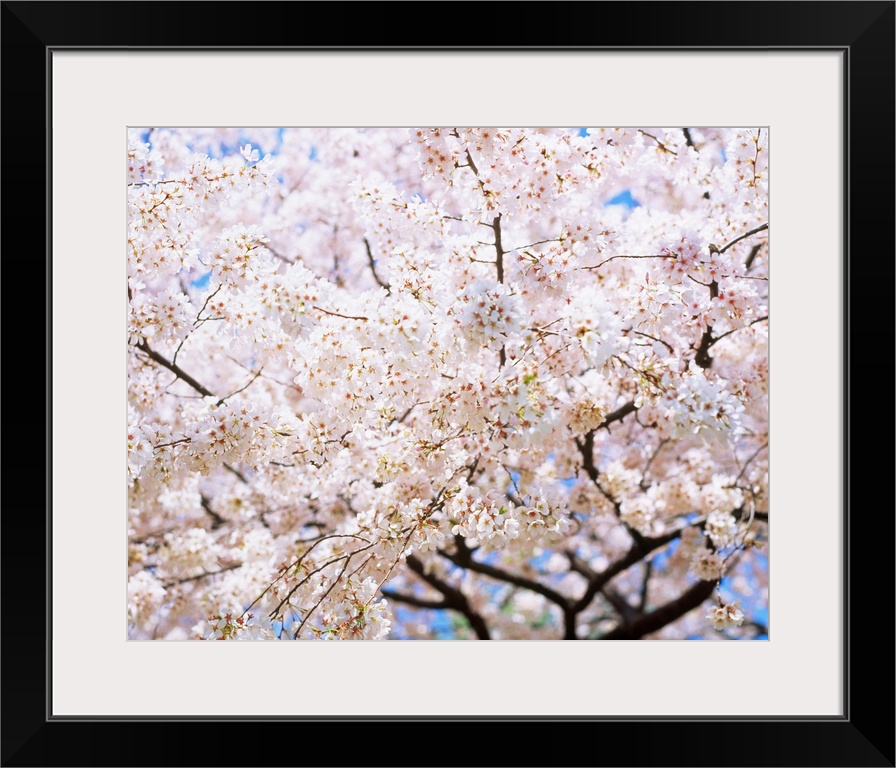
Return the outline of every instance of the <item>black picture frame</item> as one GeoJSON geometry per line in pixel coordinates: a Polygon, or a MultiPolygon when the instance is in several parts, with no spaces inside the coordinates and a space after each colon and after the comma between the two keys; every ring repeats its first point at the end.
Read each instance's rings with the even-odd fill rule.
{"type": "MultiPolygon", "coordinates": [[[[846,102],[844,109],[846,176],[844,231],[844,404],[831,403],[831,414],[841,408],[844,425],[844,643],[843,715],[839,717],[479,717],[304,717],[309,729],[273,731],[289,717],[59,717],[50,714],[49,551],[52,401],[50,358],[50,243],[33,228],[48,230],[48,155],[44,157],[51,121],[52,60],[54,51],[151,48],[198,50],[341,48],[322,39],[343,39],[346,15],[360,29],[374,29],[383,12],[404,13],[412,6],[304,4],[300,14],[309,20],[340,17],[332,32],[316,22],[296,31],[289,25],[244,25],[232,22],[243,10],[262,20],[270,3],[231,4],[226,19],[217,3],[158,3],[3,2],[0,11],[4,152],[2,181],[7,281],[18,293],[39,294],[38,282],[47,288],[45,313],[30,309],[24,334],[21,319],[7,325],[5,358],[16,361],[6,389],[19,401],[23,382],[40,389],[32,364],[38,335],[44,337],[46,431],[7,429],[9,467],[31,469],[35,456],[46,456],[46,513],[22,514],[18,499],[32,487],[7,482],[8,503],[2,521],[3,604],[1,765],[251,765],[259,762],[313,764],[319,757],[302,751],[324,724],[341,722],[347,749],[327,764],[367,765],[376,757],[363,746],[364,737],[439,728],[427,741],[440,750],[435,754],[406,753],[412,762],[440,764],[494,764],[832,766],[894,766],[894,762],[893,587],[893,518],[879,496],[880,477],[890,477],[878,450],[852,452],[849,437],[852,412],[871,424],[870,397],[891,388],[889,355],[880,343],[876,313],[893,305],[894,40],[896,2],[589,2],[522,5],[528,18],[567,18],[547,43],[545,25],[535,24],[527,42],[504,46],[495,41],[516,39],[504,20],[508,4],[478,4],[476,30],[459,24],[474,6],[414,6],[423,21],[430,9],[455,21],[449,48],[500,50],[570,49],[591,50],[837,50],[843,53],[846,102]],[[492,733],[473,747],[451,721],[494,722],[492,733]],[[534,720],[541,726],[519,739],[513,726],[534,720]],[[851,383],[853,369],[878,375],[851,383]],[[862,524],[873,515],[873,531],[862,524]],[[122,754],[121,740],[134,746],[122,754]],[[401,722],[420,721],[413,730],[401,722]],[[38,607],[47,594],[47,611],[38,607]]],[[[417,50],[442,46],[378,45],[385,50],[417,50]]],[[[701,673],[701,684],[714,685],[711,670],[701,673]]],[[[813,628],[807,621],[806,642],[811,643],[813,628]]],[[[7,308],[21,306],[7,295],[7,308]]]]}

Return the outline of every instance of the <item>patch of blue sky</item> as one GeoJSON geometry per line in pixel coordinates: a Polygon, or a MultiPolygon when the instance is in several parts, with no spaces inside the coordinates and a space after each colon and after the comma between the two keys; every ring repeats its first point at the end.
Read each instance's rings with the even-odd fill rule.
{"type": "Polygon", "coordinates": [[[411,608],[392,602],[394,615],[396,620],[393,624],[393,629],[389,637],[394,640],[408,640],[419,639],[403,631],[403,627],[407,625],[420,624],[425,625],[432,638],[439,640],[451,640],[457,637],[455,620],[450,610],[440,610],[411,608]]]}
{"type": "Polygon", "coordinates": [[[721,598],[727,602],[738,600],[748,621],[752,621],[767,626],[769,617],[767,603],[763,598],[763,591],[759,589],[755,579],[748,574],[744,574],[753,594],[745,595],[736,592],[732,587],[732,579],[730,575],[723,577],[720,586],[721,598]]]}
{"type": "Polygon", "coordinates": [[[208,271],[191,281],[191,285],[195,288],[202,289],[206,288],[209,285],[212,272],[208,271]]]}
{"type": "Polygon", "coordinates": [[[652,558],[653,567],[659,570],[667,570],[669,560],[680,545],[680,539],[674,539],[663,549],[652,558]]]}
{"type": "Polygon", "coordinates": [[[276,144],[272,147],[266,147],[257,143],[244,132],[253,129],[242,129],[235,144],[231,144],[221,141],[215,142],[210,138],[199,144],[188,142],[186,146],[192,152],[207,154],[210,158],[221,160],[225,158],[240,154],[241,148],[247,144],[251,144],[253,149],[257,149],[261,159],[267,154],[277,155],[282,147],[284,130],[280,128],[277,132],[276,144]]]}
{"type": "Polygon", "coordinates": [[[631,210],[640,206],[640,202],[634,198],[630,190],[627,189],[606,201],[605,205],[621,205],[630,210],[631,210]]]}
{"type": "Polygon", "coordinates": [[[544,550],[533,557],[530,561],[531,566],[540,572],[546,570],[548,563],[553,555],[555,554],[553,550],[544,550]]]}
{"type": "Polygon", "coordinates": [[[581,137],[585,137],[589,135],[589,131],[588,128],[579,128],[577,131],[577,135],[581,137]]]}
{"type": "Polygon", "coordinates": [[[573,488],[576,484],[578,482],[578,478],[575,476],[570,476],[572,477],[558,479],[558,483],[563,487],[568,490],[573,488]]]}

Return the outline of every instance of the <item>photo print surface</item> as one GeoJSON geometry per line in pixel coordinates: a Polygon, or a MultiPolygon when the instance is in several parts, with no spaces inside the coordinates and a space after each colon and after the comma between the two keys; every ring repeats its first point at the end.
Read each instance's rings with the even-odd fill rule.
{"type": "Polygon", "coordinates": [[[614,128],[131,128],[127,139],[127,475],[128,497],[127,633],[130,640],[562,640],[768,640],[769,136],[766,127],[614,128]]]}

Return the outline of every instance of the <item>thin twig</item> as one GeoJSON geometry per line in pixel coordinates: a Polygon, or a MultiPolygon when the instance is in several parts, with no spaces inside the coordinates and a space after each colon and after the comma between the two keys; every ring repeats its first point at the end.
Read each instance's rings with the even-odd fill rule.
{"type": "Polygon", "coordinates": [[[193,576],[167,582],[163,582],[162,586],[166,589],[182,584],[221,574],[242,567],[243,563],[238,563],[223,568],[217,571],[211,572],[206,572],[193,576]]]}
{"type": "Polygon", "coordinates": [[[743,330],[751,326],[768,320],[768,316],[763,316],[751,322],[748,325],[730,330],[714,338],[710,344],[710,347],[722,339],[738,331],[743,330]]]}
{"type": "Polygon", "coordinates": [[[579,269],[587,270],[598,269],[605,264],[617,259],[641,259],[664,258],[677,259],[676,254],[653,254],[637,255],[621,254],[613,256],[602,261],[596,265],[581,267],[579,269]]]}
{"type": "Polygon", "coordinates": [[[177,378],[182,380],[202,395],[206,397],[214,397],[213,393],[206,388],[179,367],[151,348],[145,339],[137,343],[137,348],[159,364],[173,373],[177,378]]]}
{"type": "Polygon", "coordinates": [[[327,310],[315,305],[314,304],[313,309],[314,309],[328,315],[339,317],[345,319],[357,320],[364,321],[369,321],[369,318],[361,316],[353,316],[327,310]]]}

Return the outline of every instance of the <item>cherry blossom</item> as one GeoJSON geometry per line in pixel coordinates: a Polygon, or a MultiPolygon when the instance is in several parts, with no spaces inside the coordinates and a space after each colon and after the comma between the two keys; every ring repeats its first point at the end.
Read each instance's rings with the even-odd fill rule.
{"type": "Polygon", "coordinates": [[[767,634],[768,530],[769,137],[767,128],[645,128],[131,129],[127,151],[128,629],[130,639],[379,640],[399,638],[572,639],[751,638],[767,634]]]}

